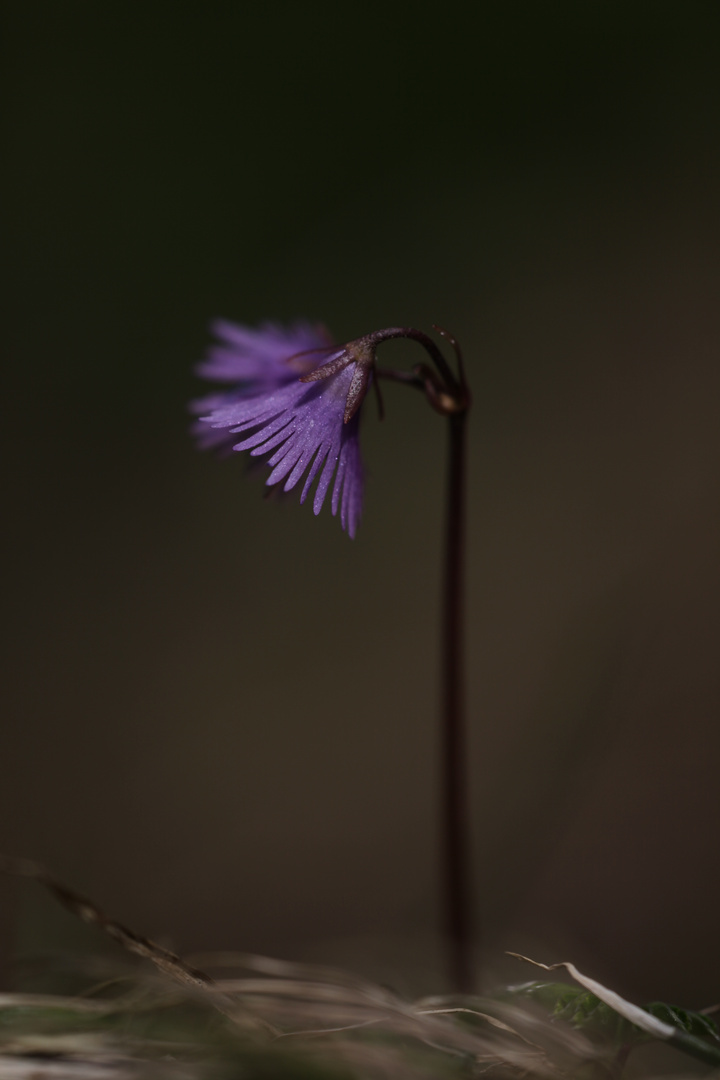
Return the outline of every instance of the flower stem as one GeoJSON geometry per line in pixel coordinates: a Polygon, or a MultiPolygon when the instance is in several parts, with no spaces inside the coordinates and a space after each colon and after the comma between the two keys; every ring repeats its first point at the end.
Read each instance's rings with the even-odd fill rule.
{"type": "Polygon", "coordinates": [[[452,334],[438,326],[433,326],[453,347],[457,359],[458,375],[454,375],[436,344],[424,332],[411,328],[388,328],[366,337],[374,346],[389,338],[406,337],[425,347],[437,370],[437,375],[426,365],[417,365],[411,373],[375,369],[379,376],[401,382],[423,391],[432,407],[446,417],[449,425],[449,447],[444,548],[443,598],[441,631],[442,649],[442,676],[440,820],[440,879],[443,929],[450,982],[455,991],[468,994],[472,989],[472,969],[473,930],[471,922],[471,895],[464,675],[464,599],[466,448],[466,415],[471,403],[460,346],[452,334]]]}
{"type": "Polygon", "coordinates": [[[456,992],[467,993],[472,989],[471,926],[470,914],[469,827],[466,764],[466,740],[464,694],[464,570],[465,524],[466,411],[448,415],[449,433],[449,450],[445,531],[442,636],[441,798],[442,829],[441,836],[443,920],[450,980],[456,992]]]}

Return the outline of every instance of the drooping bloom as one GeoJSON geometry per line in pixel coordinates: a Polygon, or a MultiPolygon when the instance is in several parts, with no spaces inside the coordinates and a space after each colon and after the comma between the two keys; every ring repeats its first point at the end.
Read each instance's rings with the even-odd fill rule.
{"type": "Polygon", "coordinates": [[[200,418],[194,428],[200,447],[227,451],[249,450],[252,456],[269,455],[265,463],[271,467],[267,485],[283,484],[283,490],[289,491],[304,478],[300,501],[304,502],[316,480],[313,502],[314,513],[318,515],[332,486],[331,505],[333,515],[339,510],[342,525],[353,538],[362,509],[363,471],[358,438],[360,406],[370,380],[373,356],[360,342],[340,347],[333,345],[325,329],[300,322],[287,328],[266,322],[255,330],[219,320],[212,327],[221,344],[214,346],[196,371],[204,378],[231,386],[194,402],[191,409],[200,418]]]}

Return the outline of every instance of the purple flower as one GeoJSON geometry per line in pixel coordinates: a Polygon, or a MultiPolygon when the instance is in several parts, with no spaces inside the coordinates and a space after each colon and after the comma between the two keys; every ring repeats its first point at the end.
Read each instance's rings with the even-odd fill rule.
{"type": "Polygon", "coordinates": [[[340,509],[341,524],[353,538],[362,509],[363,471],[358,439],[359,409],[370,380],[374,355],[360,341],[343,347],[334,346],[324,328],[300,322],[286,328],[269,322],[253,329],[218,320],[212,328],[222,343],[213,347],[197,371],[202,377],[232,386],[194,402],[191,409],[199,418],[194,429],[200,447],[227,451],[249,450],[252,456],[265,455],[272,470],[266,482],[269,486],[284,482],[282,490],[289,491],[304,477],[300,502],[304,502],[317,479],[313,502],[314,513],[319,514],[332,484],[331,505],[333,515],[340,509]]]}

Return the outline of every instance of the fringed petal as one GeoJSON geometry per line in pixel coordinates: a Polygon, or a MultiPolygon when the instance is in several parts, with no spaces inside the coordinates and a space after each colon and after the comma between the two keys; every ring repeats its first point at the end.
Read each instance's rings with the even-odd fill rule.
{"type": "Polygon", "coordinates": [[[192,411],[206,411],[194,428],[200,446],[249,451],[251,456],[262,456],[271,470],[266,484],[282,484],[288,492],[304,477],[300,501],[304,502],[314,484],[313,510],[318,515],[332,486],[331,513],[339,512],[343,527],[353,536],[362,500],[362,468],[360,462],[357,415],[345,425],[344,416],[349,389],[357,379],[354,362],[346,363],[331,372],[328,367],[343,353],[316,328],[301,323],[287,329],[270,323],[253,330],[218,320],[213,329],[223,344],[213,347],[199,370],[204,377],[220,381],[237,380],[238,386],[195,402],[192,411]],[[322,380],[299,381],[300,376],[324,364],[327,372],[322,380]]]}

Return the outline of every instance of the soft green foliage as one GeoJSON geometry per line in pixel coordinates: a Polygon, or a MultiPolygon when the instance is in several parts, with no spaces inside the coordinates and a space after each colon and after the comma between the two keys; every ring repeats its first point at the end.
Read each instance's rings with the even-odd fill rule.
{"type": "Polygon", "coordinates": [[[548,1011],[553,1018],[562,1019],[577,1028],[585,1029],[587,1034],[605,1039],[618,1045],[644,1037],[637,1027],[625,1019],[594,995],[583,988],[569,984],[550,982],[532,982],[516,988],[516,994],[530,998],[548,1011]]]}
{"type": "Polygon", "coordinates": [[[647,1012],[664,1022],[670,1024],[688,1034],[703,1038],[713,1039],[720,1042],[720,1035],[717,1025],[709,1016],[662,1002],[653,1002],[643,1007],[647,1012]]]}
{"type": "MultiPolygon", "coordinates": [[[[618,1046],[648,1040],[652,1038],[584,988],[568,984],[542,981],[525,984],[514,989],[514,995],[531,999],[548,1011],[552,1017],[563,1020],[593,1036],[606,1040],[618,1046]]],[[[644,1006],[644,1010],[658,1019],[677,1028],[680,1032],[699,1038],[720,1041],[717,1024],[706,1015],[662,1002],[653,1002],[644,1006]]]]}

